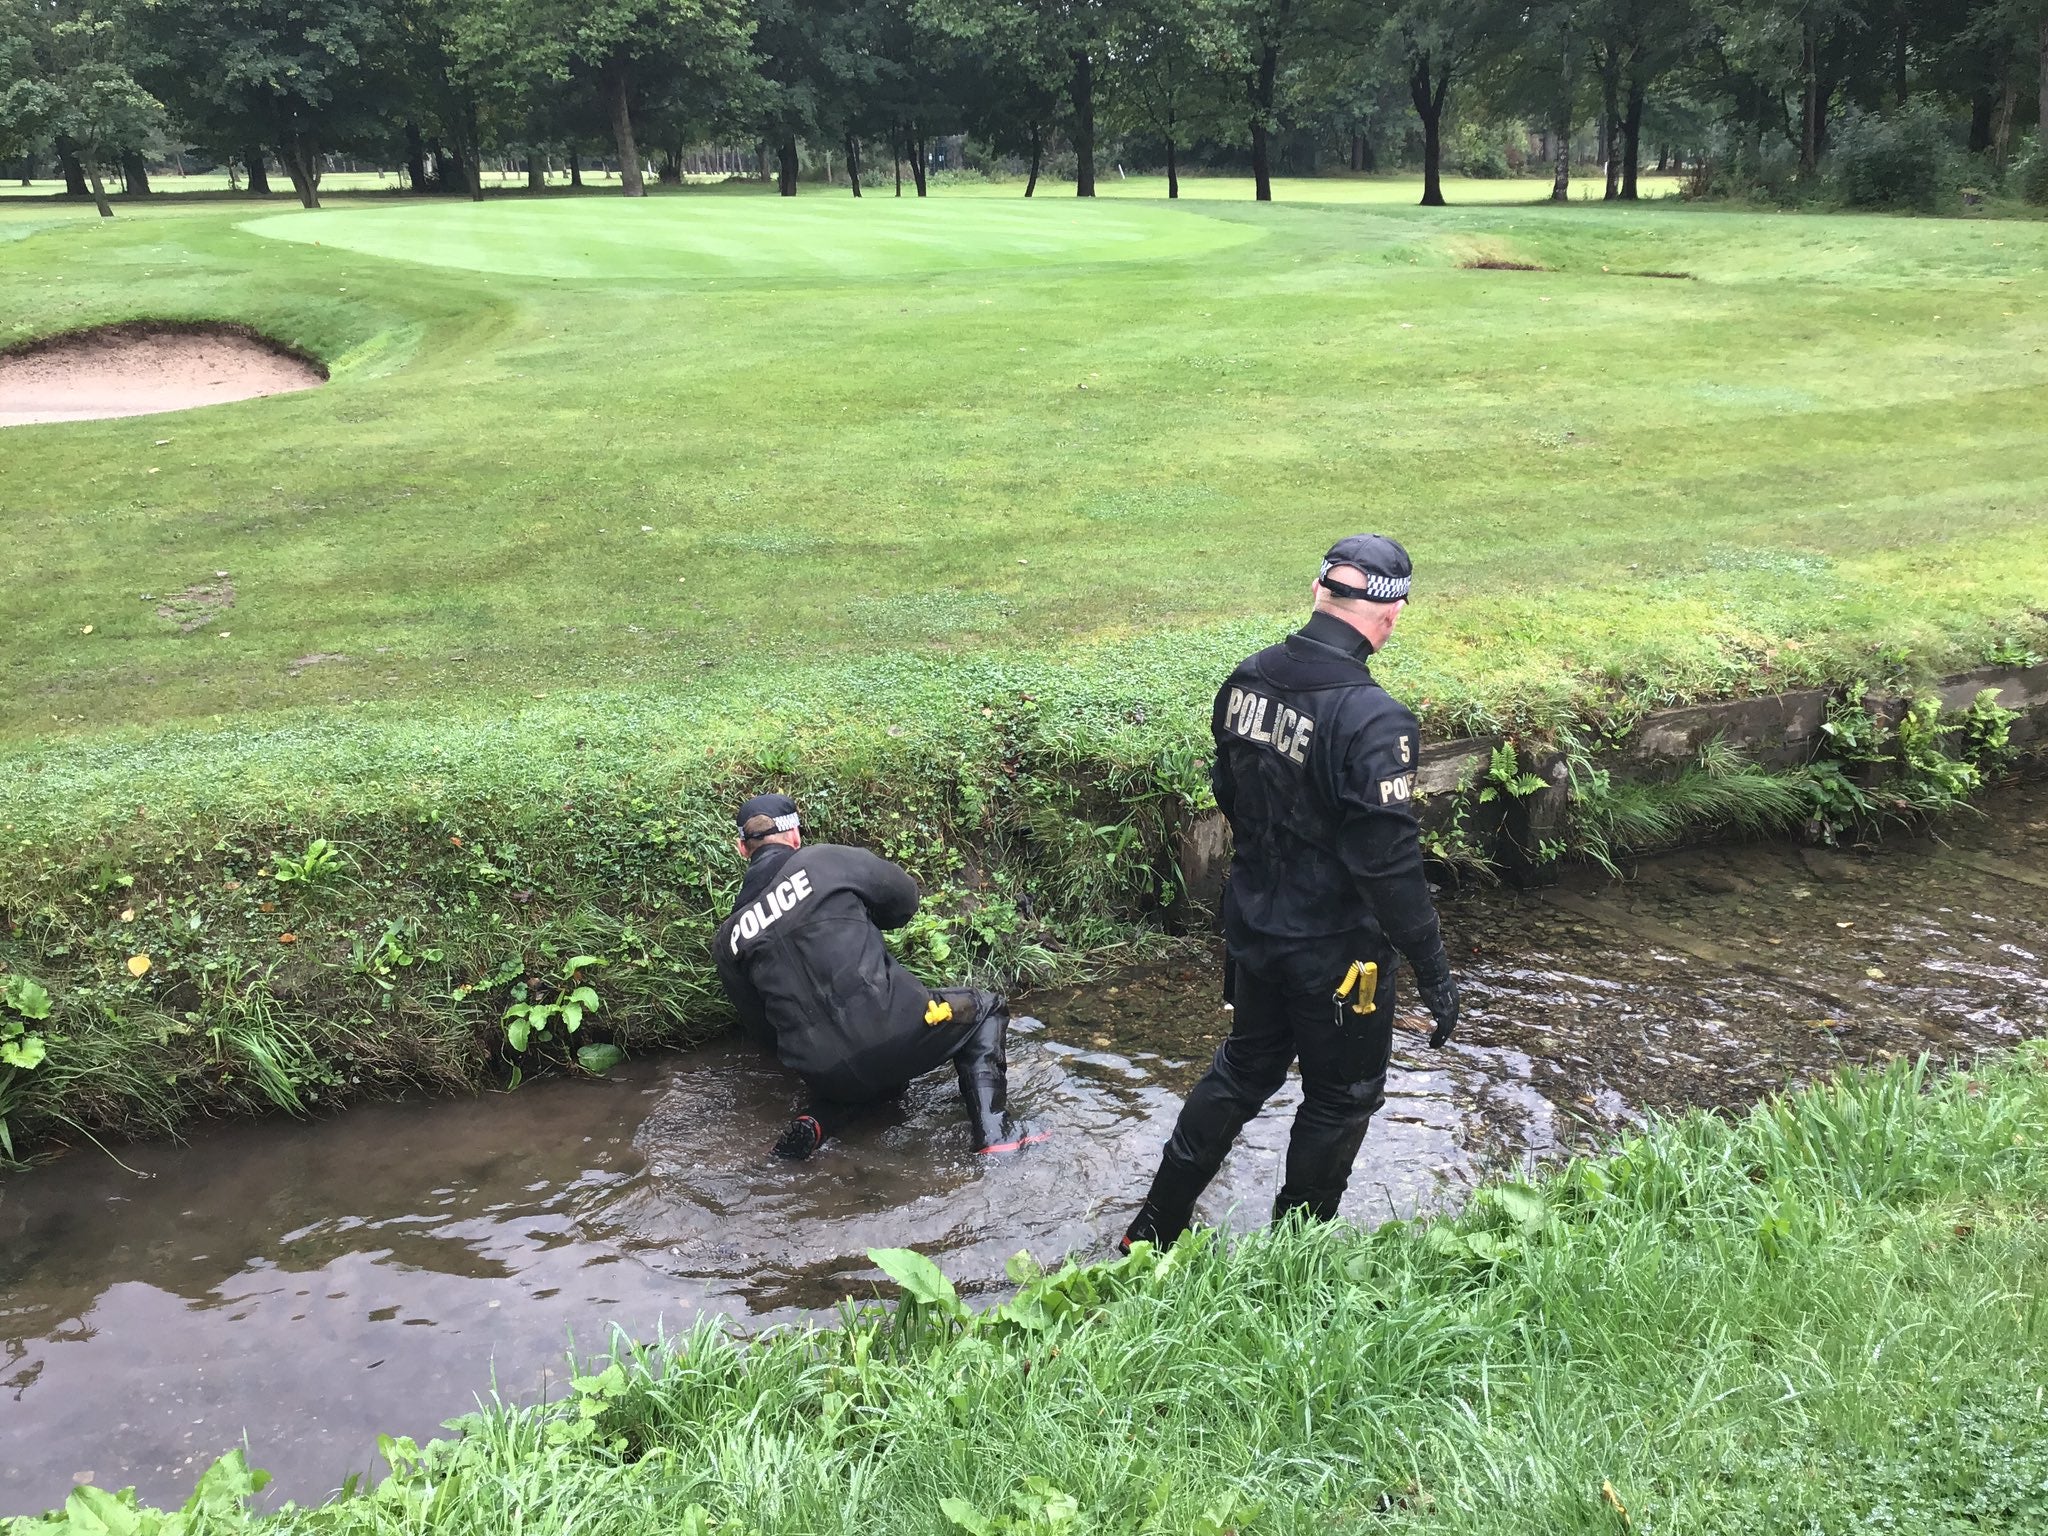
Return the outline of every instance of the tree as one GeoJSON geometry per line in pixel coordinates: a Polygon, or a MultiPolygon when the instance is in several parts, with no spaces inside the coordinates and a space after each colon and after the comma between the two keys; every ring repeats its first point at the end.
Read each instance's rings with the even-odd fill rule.
{"type": "Polygon", "coordinates": [[[1076,196],[1095,197],[1096,124],[1099,107],[1098,62],[1113,42],[1126,0],[912,0],[914,11],[931,26],[967,43],[983,46],[1005,58],[1037,61],[1052,57],[1063,61],[1069,110],[1067,125],[1077,160],[1076,196]]]}
{"type": "Polygon", "coordinates": [[[1123,129],[1160,140],[1165,149],[1169,199],[1179,195],[1177,154],[1191,139],[1212,135],[1227,122],[1235,94],[1230,79],[1217,71],[1217,61],[1228,56],[1230,22],[1217,0],[1136,0],[1107,60],[1107,72],[1118,111],[1114,121],[1123,129]]]}
{"type": "Polygon", "coordinates": [[[5,86],[0,88],[0,140],[52,140],[84,170],[100,217],[113,218],[101,167],[139,144],[163,122],[163,105],[138,82],[133,30],[87,8],[71,14],[10,0],[0,15],[0,56],[9,66],[5,86]]]}
{"type": "Polygon", "coordinates": [[[252,171],[260,165],[263,145],[275,151],[305,208],[318,208],[319,155],[338,143],[373,130],[392,98],[391,82],[375,68],[378,51],[389,39],[393,19],[388,0],[143,0],[143,12],[176,114],[218,147],[246,148],[252,171]]]}
{"type": "Polygon", "coordinates": [[[684,114],[703,109],[707,90],[738,99],[752,77],[749,47],[753,24],[736,0],[471,0],[472,11],[458,29],[463,66],[507,92],[533,91],[551,83],[595,92],[615,147],[624,195],[635,198],[646,193],[635,115],[644,109],[684,114]]]}
{"type": "Polygon", "coordinates": [[[1424,131],[1424,187],[1421,206],[1444,206],[1441,181],[1442,120],[1453,84],[1477,55],[1494,22],[1486,7],[1454,0],[1398,0],[1385,24],[1386,44],[1405,75],[1412,104],[1424,131]]]}

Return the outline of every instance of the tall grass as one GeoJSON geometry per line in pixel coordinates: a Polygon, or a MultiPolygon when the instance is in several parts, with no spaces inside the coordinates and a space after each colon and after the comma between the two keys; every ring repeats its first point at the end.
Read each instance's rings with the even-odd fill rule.
{"type": "MultiPolygon", "coordinates": [[[[1460,1533],[2037,1530],[2048,1491],[2048,1419],[2039,1385],[2047,1359],[2048,1052],[2029,1047],[2013,1058],[1937,1077],[1910,1063],[1846,1075],[1729,1120],[1699,1115],[1669,1122],[1533,1186],[1493,1185],[1460,1218],[1377,1228],[1291,1225],[1227,1241],[1197,1234],[1172,1251],[1033,1278],[1004,1306],[968,1315],[939,1280],[915,1276],[901,1305],[850,1312],[842,1325],[738,1344],[709,1328],[652,1346],[620,1344],[610,1368],[581,1378],[566,1404],[479,1412],[447,1443],[391,1445],[395,1473],[376,1489],[257,1522],[278,1536],[439,1532],[1312,1532],[1407,1526],[1460,1533]]],[[[17,1521],[7,1536],[81,1536],[91,1525],[17,1521]]]]}

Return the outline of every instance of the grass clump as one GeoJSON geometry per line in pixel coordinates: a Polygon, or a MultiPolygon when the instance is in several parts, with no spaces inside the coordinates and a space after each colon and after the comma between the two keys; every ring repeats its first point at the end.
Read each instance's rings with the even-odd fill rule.
{"type": "MultiPolygon", "coordinates": [[[[1631,1528],[1694,1532],[2026,1530],[2039,1513],[2048,1467],[2048,1416],[2036,1386],[2047,1363],[2048,1055],[2034,1048],[1945,1075],[1908,1062],[1844,1075],[1733,1118],[1675,1119],[1532,1184],[1493,1184],[1460,1216],[1373,1230],[1293,1224],[1227,1241],[1199,1233],[1172,1250],[1044,1273],[1020,1257],[1013,1300],[972,1313],[928,1261],[899,1250],[874,1256],[903,1288],[897,1304],[851,1310],[839,1328],[782,1331],[742,1345],[707,1327],[676,1341],[620,1347],[548,1407],[487,1407],[434,1445],[387,1442],[391,1476],[326,1506],[231,1522],[283,1536],[564,1529],[607,1532],[1298,1532],[1409,1527],[1476,1535],[1631,1528]]],[[[101,1493],[82,1492],[50,1521],[12,1521],[6,1536],[84,1536],[101,1493]]]]}

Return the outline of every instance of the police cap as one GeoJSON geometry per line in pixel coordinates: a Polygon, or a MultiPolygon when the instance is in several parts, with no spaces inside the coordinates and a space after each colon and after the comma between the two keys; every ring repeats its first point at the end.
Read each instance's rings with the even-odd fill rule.
{"type": "Polygon", "coordinates": [[[743,837],[752,840],[799,829],[801,825],[796,804],[788,795],[770,792],[756,795],[744,802],[736,812],[735,821],[743,837]]]}
{"type": "Polygon", "coordinates": [[[1376,533],[1346,537],[1332,546],[1323,558],[1318,585],[1338,596],[1387,603],[1409,599],[1413,566],[1406,551],[1396,540],[1376,533]],[[1363,587],[1330,579],[1329,571],[1341,566],[1354,567],[1366,577],[1363,587]]]}

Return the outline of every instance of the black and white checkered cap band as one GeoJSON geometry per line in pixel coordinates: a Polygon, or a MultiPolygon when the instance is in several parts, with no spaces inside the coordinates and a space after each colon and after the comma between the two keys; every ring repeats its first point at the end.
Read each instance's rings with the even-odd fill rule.
{"type": "MultiPolygon", "coordinates": [[[[1361,589],[1371,600],[1389,602],[1407,598],[1410,592],[1412,578],[1408,576],[1390,576],[1368,571],[1364,571],[1365,580],[1361,589]]],[[[1322,565],[1321,576],[1326,578],[1338,563],[1325,560],[1322,565]]]]}
{"type": "Polygon", "coordinates": [[[786,832],[798,830],[801,824],[799,817],[795,812],[773,818],[773,827],[776,832],[786,832]]]}

